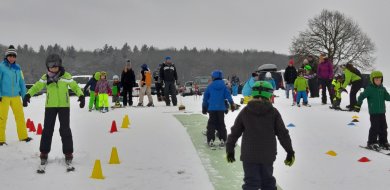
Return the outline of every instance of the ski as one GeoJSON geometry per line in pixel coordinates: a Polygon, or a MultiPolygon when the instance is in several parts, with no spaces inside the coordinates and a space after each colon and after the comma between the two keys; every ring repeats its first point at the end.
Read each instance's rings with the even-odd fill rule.
{"type": "Polygon", "coordinates": [[[375,150],[371,149],[366,146],[363,146],[359,145],[360,148],[363,148],[371,151],[380,153],[385,155],[390,156],[390,151],[382,150],[384,149],[375,150]]]}
{"type": "Polygon", "coordinates": [[[344,111],[349,112],[353,112],[353,110],[345,109],[340,108],[336,108],[336,109],[331,106],[329,106],[329,108],[337,111],[344,111]]]}
{"type": "Polygon", "coordinates": [[[44,174],[46,169],[47,164],[47,160],[45,161],[41,161],[41,162],[37,170],[37,173],[40,174],[44,174]]]}

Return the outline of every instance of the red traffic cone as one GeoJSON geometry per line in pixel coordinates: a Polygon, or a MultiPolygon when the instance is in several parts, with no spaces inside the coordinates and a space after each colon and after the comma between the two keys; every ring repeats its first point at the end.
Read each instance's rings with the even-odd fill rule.
{"type": "Polygon", "coordinates": [[[369,162],[372,161],[367,158],[367,157],[363,157],[358,160],[360,162],[369,162]]]}
{"type": "Polygon", "coordinates": [[[42,129],[43,131],[41,123],[38,124],[38,128],[36,134],[37,135],[42,135],[42,129]]]}
{"type": "Polygon", "coordinates": [[[29,132],[36,132],[36,129],[33,121],[30,122],[29,132]]]}
{"type": "Polygon", "coordinates": [[[30,129],[28,128],[30,128],[30,123],[31,121],[29,117],[26,122],[26,128],[30,129]]]}
{"type": "Polygon", "coordinates": [[[115,120],[112,122],[112,124],[111,128],[110,133],[113,133],[118,131],[117,128],[117,126],[115,120]]]}

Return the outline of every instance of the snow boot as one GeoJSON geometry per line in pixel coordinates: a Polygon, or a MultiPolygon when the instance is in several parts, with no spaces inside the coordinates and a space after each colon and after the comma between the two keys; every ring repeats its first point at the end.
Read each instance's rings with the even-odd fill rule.
{"type": "Polygon", "coordinates": [[[307,103],[303,103],[303,106],[310,107],[311,107],[311,105],[307,103]]]}
{"type": "Polygon", "coordinates": [[[376,143],[369,143],[368,145],[367,143],[367,148],[372,150],[379,151],[380,149],[379,145],[376,143]]]}
{"type": "Polygon", "coordinates": [[[388,143],[383,143],[382,145],[382,143],[379,145],[381,149],[386,150],[390,150],[390,144],[388,143]]]}
{"type": "Polygon", "coordinates": [[[43,165],[47,163],[48,158],[48,154],[46,153],[40,153],[41,165],[43,165]]]}
{"type": "Polygon", "coordinates": [[[139,103],[138,102],[137,107],[143,107],[143,103],[139,103]]]}
{"type": "Polygon", "coordinates": [[[23,141],[28,142],[32,140],[32,138],[30,137],[25,138],[27,139],[20,140],[23,141]]]}
{"type": "Polygon", "coordinates": [[[0,146],[6,145],[8,144],[4,142],[0,142],[0,146]]]}
{"type": "Polygon", "coordinates": [[[220,139],[220,142],[219,147],[222,148],[225,146],[225,141],[222,139],[220,139]]]}
{"type": "Polygon", "coordinates": [[[153,102],[149,102],[147,105],[147,107],[154,107],[154,106],[153,102]]]}
{"type": "Polygon", "coordinates": [[[212,141],[208,142],[208,146],[213,150],[217,149],[216,148],[214,142],[214,140],[210,140],[212,141]]]}

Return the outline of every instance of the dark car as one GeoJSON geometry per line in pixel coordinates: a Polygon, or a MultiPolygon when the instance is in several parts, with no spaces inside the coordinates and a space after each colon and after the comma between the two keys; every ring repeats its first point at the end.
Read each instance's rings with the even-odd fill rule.
{"type": "Polygon", "coordinates": [[[277,66],[274,64],[264,64],[260,66],[259,66],[257,70],[257,71],[259,74],[259,80],[264,80],[265,78],[265,74],[268,72],[270,72],[272,77],[275,81],[276,86],[276,90],[280,89],[278,88],[284,89],[284,85],[283,76],[282,72],[277,70],[277,66]]]}

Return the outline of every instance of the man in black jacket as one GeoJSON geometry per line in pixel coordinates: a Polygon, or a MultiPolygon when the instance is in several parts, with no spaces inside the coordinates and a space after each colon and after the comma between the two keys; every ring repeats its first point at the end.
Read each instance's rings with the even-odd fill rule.
{"type": "Polygon", "coordinates": [[[298,74],[297,70],[294,66],[294,61],[292,58],[288,63],[288,65],[286,69],[284,71],[284,80],[286,83],[286,97],[288,100],[290,91],[291,89],[291,95],[293,100],[293,104],[295,104],[294,95],[294,84],[296,77],[297,79],[298,74]]]}
{"type": "Polygon", "coordinates": [[[170,57],[169,56],[165,58],[165,62],[162,65],[160,69],[160,80],[163,82],[164,86],[164,95],[165,101],[167,106],[170,106],[170,100],[169,95],[171,95],[173,107],[177,105],[176,91],[177,73],[176,68],[172,62],[170,57]]]}
{"type": "Polygon", "coordinates": [[[227,161],[230,162],[235,162],[234,149],[237,141],[242,134],[241,155],[240,159],[243,163],[244,175],[244,179],[243,190],[272,189],[276,190],[276,181],[273,175],[273,162],[275,161],[277,152],[277,142],[275,136],[277,136],[280,143],[287,153],[285,164],[289,166],[293,165],[295,158],[289,133],[285,126],[281,116],[277,109],[272,106],[270,99],[273,94],[273,87],[268,81],[257,81],[252,88],[252,94],[253,98],[243,110],[238,115],[231,130],[231,134],[229,134],[226,145],[227,161]]]}
{"type": "Polygon", "coordinates": [[[131,106],[133,105],[132,96],[132,90],[136,83],[134,71],[132,69],[130,60],[127,60],[124,70],[122,71],[121,78],[121,84],[123,88],[122,94],[123,98],[123,106],[127,106],[127,103],[130,107],[131,106]],[[128,94],[130,96],[127,98],[128,94]]]}

